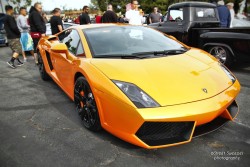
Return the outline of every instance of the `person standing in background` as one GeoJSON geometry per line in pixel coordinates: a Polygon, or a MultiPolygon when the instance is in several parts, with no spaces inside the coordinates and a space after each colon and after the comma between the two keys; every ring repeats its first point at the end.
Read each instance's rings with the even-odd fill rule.
{"type": "Polygon", "coordinates": [[[80,25],[91,24],[90,18],[88,14],[89,10],[89,7],[88,6],[84,6],[83,8],[83,12],[82,13],[79,17],[80,23],[80,25]]]}
{"type": "Polygon", "coordinates": [[[25,7],[21,7],[19,12],[20,14],[17,18],[17,24],[18,28],[21,33],[21,36],[20,41],[22,45],[22,53],[24,60],[25,63],[27,60],[26,56],[25,51],[30,51],[30,52],[34,58],[34,54],[33,41],[29,33],[29,30],[30,26],[29,26],[26,18],[27,12],[26,8],[25,7]]]}
{"type": "Polygon", "coordinates": [[[159,12],[158,14],[158,8],[156,7],[154,7],[153,11],[149,16],[149,22],[150,24],[154,23],[161,22],[161,16],[159,12]]]}
{"type": "Polygon", "coordinates": [[[95,17],[96,23],[101,23],[102,17],[101,12],[99,10],[97,14],[95,17]]]}
{"type": "Polygon", "coordinates": [[[139,5],[137,0],[131,0],[131,9],[126,12],[126,19],[128,20],[129,24],[134,25],[141,25],[145,22],[145,18],[143,16],[143,12],[138,10],[139,5]]]}
{"type": "Polygon", "coordinates": [[[45,12],[42,12],[42,16],[44,20],[45,24],[49,23],[48,22],[47,16],[45,12]]]}
{"type": "Polygon", "coordinates": [[[227,6],[230,12],[231,17],[230,28],[234,26],[232,24],[235,16],[234,5],[234,4],[230,2],[230,3],[227,4],[227,6]]]}
{"type": "Polygon", "coordinates": [[[56,34],[63,31],[63,24],[62,20],[60,16],[61,15],[61,11],[60,8],[56,8],[52,11],[53,15],[50,20],[51,29],[52,31],[52,35],[56,34]]]}
{"type": "Polygon", "coordinates": [[[29,12],[31,14],[29,14],[30,32],[31,36],[33,40],[34,46],[34,52],[35,62],[38,66],[37,48],[38,43],[41,37],[45,36],[46,31],[46,27],[44,19],[41,14],[42,11],[42,7],[41,3],[35,3],[34,6],[32,6],[29,12]]]}
{"type": "Polygon", "coordinates": [[[222,0],[220,0],[217,2],[218,6],[217,8],[218,10],[220,21],[220,26],[224,28],[229,28],[230,26],[231,20],[231,16],[229,10],[225,5],[224,1],[222,0]]]}
{"type": "Polygon", "coordinates": [[[6,14],[4,22],[4,26],[7,36],[9,44],[10,47],[13,52],[13,54],[11,60],[6,63],[10,66],[10,67],[14,69],[16,68],[15,64],[14,63],[16,59],[17,61],[17,66],[21,66],[24,64],[19,60],[18,55],[22,53],[21,43],[20,42],[20,37],[21,35],[19,29],[18,29],[16,21],[14,17],[12,16],[14,12],[13,7],[9,5],[7,5],[5,6],[6,14]]]}
{"type": "Polygon", "coordinates": [[[107,10],[102,17],[102,23],[117,23],[118,22],[118,18],[116,14],[113,10],[113,7],[110,3],[107,8],[107,10]]]}

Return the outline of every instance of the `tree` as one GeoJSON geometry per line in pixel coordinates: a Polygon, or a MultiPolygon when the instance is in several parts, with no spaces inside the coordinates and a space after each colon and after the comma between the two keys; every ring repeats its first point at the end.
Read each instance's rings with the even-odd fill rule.
{"type": "Polygon", "coordinates": [[[18,12],[21,6],[26,7],[31,6],[32,0],[6,0],[8,4],[13,6],[14,7],[14,11],[17,12],[18,12]]]}
{"type": "Polygon", "coordinates": [[[93,10],[99,10],[99,7],[98,0],[91,0],[90,6],[89,6],[91,10],[95,9],[93,10]]]}

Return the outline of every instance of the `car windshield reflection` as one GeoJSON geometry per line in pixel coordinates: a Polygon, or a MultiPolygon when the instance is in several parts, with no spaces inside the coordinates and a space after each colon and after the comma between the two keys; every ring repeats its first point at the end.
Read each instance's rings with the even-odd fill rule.
{"type": "Polygon", "coordinates": [[[169,38],[163,34],[150,28],[137,26],[110,26],[108,27],[102,27],[91,29],[85,29],[84,32],[86,36],[94,58],[105,58],[105,57],[109,58],[113,56],[116,57],[131,57],[137,53],[145,53],[144,56],[149,56],[156,55],[153,53],[171,50],[178,50],[183,49],[184,46],[177,42],[169,38]]]}

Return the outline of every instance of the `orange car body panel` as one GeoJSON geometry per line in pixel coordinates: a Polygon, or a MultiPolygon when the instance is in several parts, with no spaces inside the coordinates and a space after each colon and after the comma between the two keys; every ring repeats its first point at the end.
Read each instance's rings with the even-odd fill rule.
{"type": "Polygon", "coordinates": [[[194,121],[195,125],[192,131],[193,134],[195,127],[209,122],[221,115],[221,116],[229,118],[229,114],[226,114],[227,108],[235,99],[240,90],[240,85],[237,80],[233,83],[225,74],[221,68],[211,55],[198,49],[192,48],[185,54],[168,57],[138,60],[136,59],[98,59],[92,58],[91,52],[83,32],[85,28],[103,26],[103,25],[91,25],[89,26],[78,26],[72,28],[78,31],[80,37],[85,51],[85,57],[77,57],[65,49],[53,36],[42,38],[39,43],[38,48],[44,62],[45,69],[50,76],[73,101],[74,99],[74,91],[75,77],[79,74],[83,75],[89,83],[93,92],[97,105],[99,113],[101,125],[105,130],[122,139],[133,144],[146,148],[159,148],[186,143],[191,141],[192,135],[187,141],[171,144],[156,146],[149,146],[138,138],[135,133],[145,121],[158,122],[162,122],[194,121]],[[136,85],[146,92],[162,106],[155,108],[146,108],[138,109],[129,99],[111,80],[118,80],[132,83],[136,85]],[[53,70],[50,69],[46,54],[50,54],[53,70]],[[202,92],[202,88],[207,88],[208,93],[202,92]],[[173,70],[175,72],[167,72],[173,70]]]}

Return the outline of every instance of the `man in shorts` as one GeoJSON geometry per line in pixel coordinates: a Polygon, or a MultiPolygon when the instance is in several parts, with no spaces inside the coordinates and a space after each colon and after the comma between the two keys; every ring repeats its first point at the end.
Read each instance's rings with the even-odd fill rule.
{"type": "Polygon", "coordinates": [[[15,64],[14,63],[16,59],[17,61],[17,66],[21,66],[24,64],[19,60],[18,55],[22,53],[22,47],[20,41],[20,35],[21,35],[14,17],[12,16],[14,12],[13,7],[9,5],[7,5],[5,6],[6,14],[5,20],[4,22],[4,26],[7,36],[9,45],[13,52],[13,54],[11,60],[8,62],[6,63],[12,68],[16,68],[15,64]]]}

